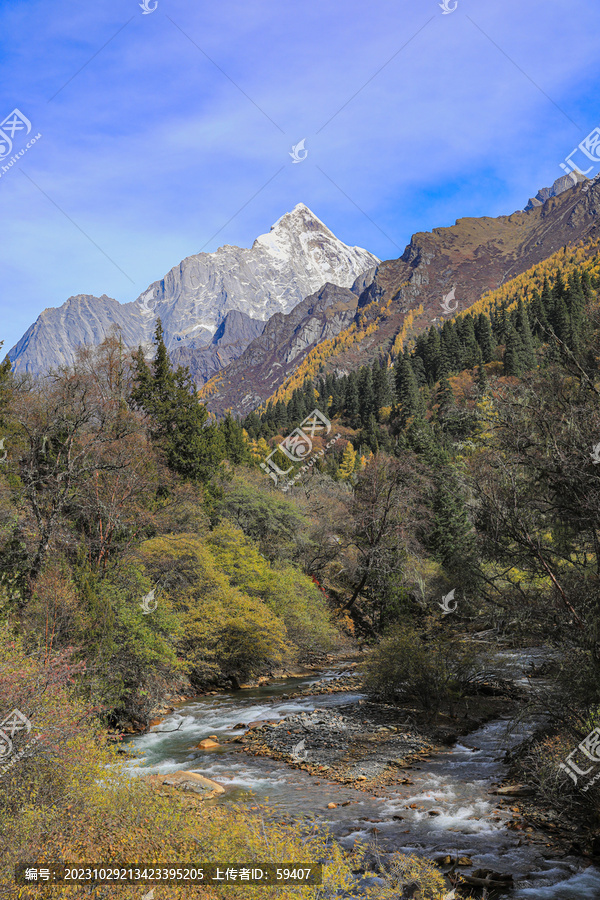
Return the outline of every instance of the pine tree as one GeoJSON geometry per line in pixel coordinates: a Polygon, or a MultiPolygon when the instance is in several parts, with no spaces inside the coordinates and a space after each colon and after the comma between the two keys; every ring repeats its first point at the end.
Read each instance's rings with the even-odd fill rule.
{"type": "Polygon", "coordinates": [[[439,405],[438,416],[442,416],[454,405],[455,401],[454,394],[449,380],[447,375],[444,372],[441,377],[436,395],[436,401],[439,405]]]}
{"type": "Polygon", "coordinates": [[[225,448],[226,457],[234,464],[240,464],[247,461],[248,457],[248,450],[242,427],[239,423],[234,420],[229,412],[220,426],[223,435],[225,448]]]}
{"type": "Polygon", "coordinates": [[[533,341],[527,310],[520,297],[518,301],[516,320],[516,326],[521,342],[520,365],[523,370],[530,370],[534,368],[536,362],[533,341]]]}
{"type": "Polygon", "coordinates": [[[475,541],[473,530],[468,518],[465,505],[455,474],[448,466],[437,474],[435,481],[435,492],[432,505],[433,517],[433,526],[429,534],[428,543],[435,556],[450,575],[460,576],[461,584],[465,586],[472,582],[476,569],[475,541]]]}
{"type": "Polygon", "coordinates": [[[359,410],[361,424],[364,429],[370,418],[375,415],[375,400],[372,375],[372,370],[368,365],[361,368],[358,380],[359,410]]]}
{"type": "Polygon", "coordinates": [[[481,349],[484,362],[488,363],[492,361],[495,347],[495,345],[490,318],[484,313],[480,313],[477,320],[475,328],[477,341],[481,349]]]}
{"type": "Polygon", "coordinates": [[[411,361],[411,363],[418,388],[426,387],[428,383],[425,371],[425,367],[422,358],[419,356],[414,356],[411,361]]]}
{"type": "Polygon", "coordinates": [[[473,368],[477,363],[479,352],[479,347],[476,336],[473,318],[468,312],[460,321],[460,338],[462,346],[462,356],[460,368],[473,368]]]}
{"type": "Polygon", "coordinates": [[[377,453],[379,450],[379,438],[378,440],[379,431],[375,417],[371,415],[366,425],[360,433],[360,442],[363,447],[368,447],[373,453],[377,453]]]}
{"type": "Polygon", "coordinates": [[[507,341],[508,335],[510,329],[506,309],[506,304],[502,303],[499,308],[497,314],[494,319],[494,336],[498,344],[502,344],[507,341]]]}
{"type": "Polygon", "coordinates": [[[357,377],[355,372],[351,372],[348,376],[346,386],[344,403],[345,413],[349,425],[353,428],[359,427],[360,423],[360,400],[358,390],[357,377]]]}
{"type": "Polygon", "coordinates": [[[503,361],[505,376],[518,376],[521,371],[522,346],[518,335],[513,327],[508,333],[503,361]]]}
{"type": "Polygon", "coordinates": [[[409,357],[407,353],[401,353],[397,358],[395,370],[397,399],[400,407],[400,421],[403,426],[411,416],[421,416],[423,413],[423,406],[414,372],[409,357]]]}
{"type": "Polygon", "coordinates": [[[538,291],[534,290],[530,308],[530,321],[532,324],[532,332],[538,340],[543,340],[548,326],[548,321],[545,306],[538,291]]]}
{"type": "Polygon", "coordinates": [[[438,329],[431,325],[428,334],[426,344],[424,361],[427,380],[430,387],[434,385],[439,378],[440,374],[441,357],[440,336],[438,329]]]}
{"type": "Polygon", "coordinates": [[[375,416],[379,422],[379,412],[381,408],[391,405],[392,395],[387,366],[385,361],[380,362],[376,360],[373,364],[372,372],[375,409],[375,416]]]}
{"type": "Polygon", "coordinates": [[[214,424],[209,424],[207,410],[198,400],[196,389],[188,369],[180,366],[173,372],[165,344],[160,318],[157,322],[154,338],[156,352],[152,365],[148,367],[140,347],[134,358],[132,401],[149,416],[149,430],[152,438],[161,449],[170,468],[186,478],[201,481],[208,481],[225,455],[225,443],[222,431],[214,424]]]}

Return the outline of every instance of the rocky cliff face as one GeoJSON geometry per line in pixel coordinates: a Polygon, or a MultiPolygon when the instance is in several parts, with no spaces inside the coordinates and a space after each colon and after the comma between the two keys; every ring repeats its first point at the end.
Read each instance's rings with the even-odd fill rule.
{"type": "MultiPolygon", "coordinates": [[[[157,316],[161,318],[168,349],[187,347],[195,349],[209,345],[229,313],[237,310],[247,318],[264,322],[277,312],[287,313],[326,282],[349,288],[358,276],[378,263],[378,259],[364,249],[345,246],[303,203],[298,205],[280,218],[267,234],[259,236],[249,249],[226,245],[213,253],[200,253],[186,258],[160,281],[154,283],[133,302],[122,305],[105,296],[98,298],[87,295],[72,297],[58,309],[46,309],[9,354],[16,371],[42,372],[61,364],[72,364],[78,345],[101,342],[115,325],[121,329],[125,343],[133,347],[149,345],[157,316]]],[[[233,335],[234,322],[229,323],[229,343],[232,347],[238,338],[243,342],[243,334],[233,335]]]]}
{"type": "Polygon", "coordinates": [[[326,283],[321,289],[300,303],[288,314],[277,313],[269,320],[260,336],[256,338],[238,358],[217,375],[211,385],[212,392],[206,401],[209,408],[219,415],[224,414],[229,407],[238,415],[250,412],[266,400],[287,377],[295,371],[299,364],[313,348],[323,341],[336,336],[353,322],[358,306],[358,295],[352,290],[326,283]]]}
{"type": "Polygon", "coordinates": [[[539,191],[534,198],[530,198],[526,207],[525,211],[542,206],[549,198],[557,196],[576,185],[589,180],[579,172],[575,171],[569,174],[559,177],[551,187],[543,188],[539,191]]]}
{"type": "Polygon", "coordinates": [[[217,372],[239,357],[250,343],[262,333],[265,326],[264,322],[250,318],[241,312],[234,310],[229,312],[208,345],[196,347],[193,342],[182,342],[171,351],[170,356],[174,366],[182,365],[188,367],[195,382],[199,385],[203,384],[217,372]]]}

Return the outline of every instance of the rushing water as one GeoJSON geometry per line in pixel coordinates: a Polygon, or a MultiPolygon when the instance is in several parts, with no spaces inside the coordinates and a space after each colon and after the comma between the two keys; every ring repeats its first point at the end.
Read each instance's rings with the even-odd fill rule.
{"type": "MultiPolygon", "coordinates": [[[[357,840],[375,840],[383,855],[395,851],[415,852],[428,857],[450,854],[470,857],[476,867],[514,875],[514,889],[495,896],[523,900],[597,900],[600,896],[600,871],[565,852],[553,859],[545,842],[532,842],[524,833],[507,828],[512,815],[508,804],[501,805],[498,797],[490,794],[491,788],[505,777],[504,751],[518,744],[533,729],[531,723],[510,729],[508,721],[498,720],[485,725],[454,746],[405,771],[411,783],[385,789],[385,796],[376,797],[288,767],[285,763],[240,753],[235,743],[201,754],[190,749],[209,734],[224,739],[244,733],[233,726],[261,719],[278,719],[298,712],[342,707],[362,699],[360,694],[342,693],[287,700],[282,695],[314,684],[318,679],[340,677],[342,668],[311,678],[290,679],[263,687],[205,697],[182,704],[152,731],[129,742],[140,756],[130,764],[132,773],[164,774],[178,770],[193,770],[217,781],[227,789],[220,802],[251,799],[268,804],[279,821],[293,820],[310,814],[329,829],[348,849],[357,840]],[[338,804],[335,810],[326,809],[330,802],[338,804]]],[[[540,656],[536,651],[498,654],[504,673],[525,679],[523,667],[540,656]]]]}

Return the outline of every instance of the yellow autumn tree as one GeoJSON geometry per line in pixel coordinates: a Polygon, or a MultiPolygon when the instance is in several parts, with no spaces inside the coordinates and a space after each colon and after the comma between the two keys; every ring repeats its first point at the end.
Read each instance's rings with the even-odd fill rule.
{"type": "Polygon", "coordinates": [[[343,480],[349,479],[354,472],[356,463],[357,454],[351,442],[348,442],[343,454],[341,462],[338,471],[339,477],[343,480]]]}

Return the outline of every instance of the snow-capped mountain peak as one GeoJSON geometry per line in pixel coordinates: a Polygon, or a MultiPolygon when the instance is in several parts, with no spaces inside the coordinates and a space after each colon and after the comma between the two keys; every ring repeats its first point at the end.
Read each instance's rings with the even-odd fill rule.
{"type": "Polygon", "coordinates": [[[327,282],[349,288],[359,275],[378,264],[380,260],[362,248],[346,246],[306,205],[299,203],[275,223],[268,233],[258,236],[250,249],[226,245],[211,253],[199,253],[188,257],[171,269],[163,279],[148,286],[134,302],[121,304],[104,296],[100,298],[84,295],[69,299],[62,307],[45,310],[9,354],[16,370],[38,372],[73,362],[78,345],[100,343],[116,323],[126,344],[133,347],[150,344],[157,316],[161,318],[168,348],[187,346],[201,347],[208,345],[229,312],[235,310],[254,320],[266,322],[276,311],[286,313],[327,282]]]}

